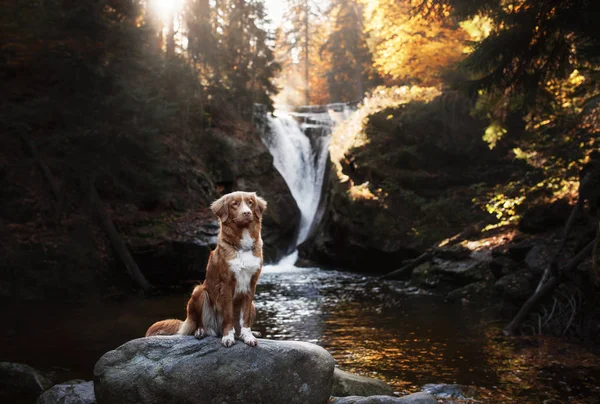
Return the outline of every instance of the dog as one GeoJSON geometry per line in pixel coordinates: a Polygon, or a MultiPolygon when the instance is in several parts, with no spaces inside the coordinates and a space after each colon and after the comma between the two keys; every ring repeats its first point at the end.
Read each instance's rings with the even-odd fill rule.
{"type": "Polygon", "coordinates": [[[212,212],[219,218],[220,226],[217,246],[209,256],[204,283],[195,287],[187,305],[187,316],[185,321],[172,319],[160,321],[152,325],[146,332],[146,336],[161,335],[194,335],[200,339],[206,336],[222,336],[222,346],[229,347],[235,344],[235,332],[248,346],[257,346],[257,333],[253,333],[251,329],[256,313],[253,299],[263,264],[261,229],[262,216],[267,206],[266,201],[252,192],[238,192],[225,194],[211,205],[212,212]]]}

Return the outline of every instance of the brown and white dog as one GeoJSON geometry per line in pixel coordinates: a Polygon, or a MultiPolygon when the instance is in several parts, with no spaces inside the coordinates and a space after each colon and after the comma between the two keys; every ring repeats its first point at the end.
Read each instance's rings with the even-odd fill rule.
{"type": "Polygon", "coordinates": [[[198,339],[207,336],[222,336],[222,343],[226,348],[235,344],[234,331],[247,345],[256,346],[257,341],[251,329],[255,314],[253,299],[257,282],[261,272],[263,263],[261,229],[262,216],[266,208],[266,202],[255,193],[245,192],[233,192],[222,197],[211,205],[212,212],[220,219],[220,230],[216,249],[210,253],[206,271],[206,278],[203,284],[196,286],[187,305],[187,317],[185,321],[171,319],[155,323],[146,331],[146,336],[179,334],[184,335],[195,335],[198,339]]]}

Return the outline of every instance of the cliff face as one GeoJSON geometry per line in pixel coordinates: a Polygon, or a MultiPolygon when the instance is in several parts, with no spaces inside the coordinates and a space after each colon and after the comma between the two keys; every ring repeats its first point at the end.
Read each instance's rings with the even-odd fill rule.
{"type": "Polygon", "coordinates": [[[498,147],[492,151],[482,139],[484,123],[473,118],[469,112],[469,101],[452,93],[441,96],[427,104],[415,102],[371,115],[361,129],[367,141],[361,146],[350,148],[339,162],[345,179],[341,180],[334,166],[329,177],[329,185],[323,202],[325,214],[318,227],[307,241],[300,246],[300,258],[330,266],[343,267],[372,272],[384,272],[398,267],[401,261],[415,257],[434,243],[456,234],[471,224],[485,219],[487,214],[472,202],[494,185],[521,176],[523,165],[506,156],[508,150],[498,147]]]}
{"type": "MultiPolygon", "coordinates": [[[[122,236],[142,272],[155,287],[170,287],[203,280],[208,255],[216,240],[218,225],[209,208],[210,203],[222,194],[235,190],[255,191],[268,201],[263,233],[265,261],[273,261],[289,252],[295,242],[300,213],[284,180],[273,166],[270,154],[250,125],[239,122],[201,131],[193,142],[163,144],[149,166],[141,160],[139,170],[153,169],[148,175],[156,188],[138,190],[134,184],[123,190],[114,185],[117,181],[100,173],[95,182],[105,210],[122,236]]],[[[78,185],[70,182],[64,167],[53,164],[61,152],[44,148],[44,139],[34,139],[65,197],[61,207],[53,200],[46,180],[17,136],[8,139],[0,155],[0,159],[7,163],[0,172],[2,210],[0,217],[0,298],[27,299],[57,299],[88,298],[122,293],[133,286],[122,264],[115,257],[111,245],[90,208],[86,197],[78,185]]]]}

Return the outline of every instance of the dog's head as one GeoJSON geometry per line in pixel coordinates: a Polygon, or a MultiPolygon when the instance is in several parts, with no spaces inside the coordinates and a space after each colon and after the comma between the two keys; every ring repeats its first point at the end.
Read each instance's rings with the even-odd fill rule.
{"type": "Polygon", "coordinates": [[[266,201],[260,197],[254,192],[243,192],[239,191],[224,195],[216,201],[212,203],[211,208],[213,212],[220,220],[222,224],[230,223],[234,223],[240,226],[248,226],[254,222],[260,222],[267,205],[266,201]]]}

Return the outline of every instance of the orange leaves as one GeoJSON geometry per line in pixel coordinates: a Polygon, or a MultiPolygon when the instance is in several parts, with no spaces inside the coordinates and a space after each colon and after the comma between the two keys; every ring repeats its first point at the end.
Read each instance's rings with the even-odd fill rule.
{"type": "Polygon", "coordinates": [[[363,0],[365,7],[365,28],[371,38],[371,45],[373,49],[375,66],[382,76],[386,77],[389,84],[405,83],[407,81],[428,85],[434,85],[439,84],[441,70],[461,60],[467,35],[460,27],[454,25],[447,20],[438,20],[426,19],[419,15],[412,15],[413,7],[417,5],[414,0],[397,1],[393,0],[363,0]]]}

